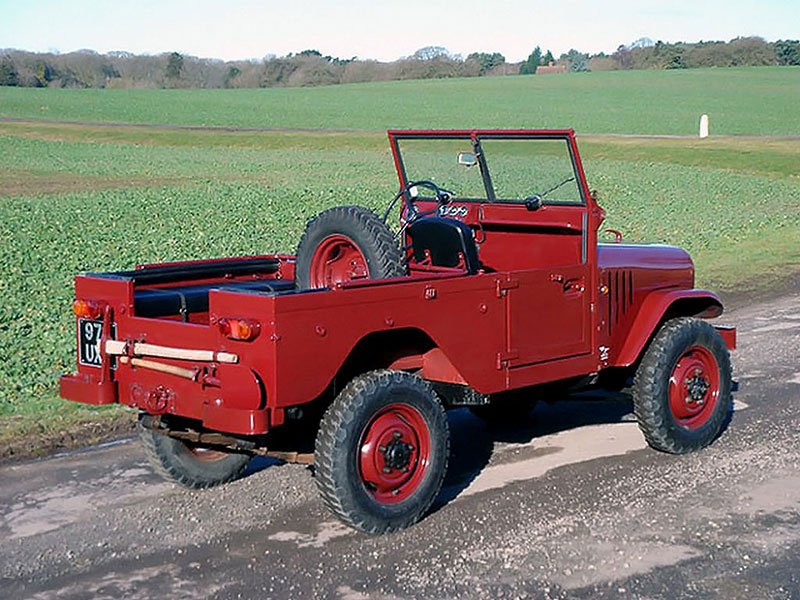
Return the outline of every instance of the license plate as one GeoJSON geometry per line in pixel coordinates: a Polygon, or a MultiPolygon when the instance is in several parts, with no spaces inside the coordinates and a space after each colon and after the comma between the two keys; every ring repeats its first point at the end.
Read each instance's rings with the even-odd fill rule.
{"type": "Polygon", "coordinates": [[[83,365],[100,367],[102,364],[102,357],[100,345],[101,341],[103,322],[99,321],[83,319],[79,319],[78,326],[79,364],[83,365]]]}

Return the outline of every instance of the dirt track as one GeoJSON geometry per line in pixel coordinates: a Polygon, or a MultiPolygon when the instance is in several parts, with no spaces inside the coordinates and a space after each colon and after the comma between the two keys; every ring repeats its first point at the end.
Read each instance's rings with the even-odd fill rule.
{"type": "MultiPolygon", "coordinates": [[[[316,133],[354,133],[366,134],[371,133],[385,135],[385,130],[371,130],[332,128],[296,128],[274,127],[250,127],[191,125],[104,121],[85,121],[16,117],[0,116],[0,122],[19,123],[23,124],[66,125],[92,127],[131,128],[148,128],[164,130],[171,130],[233,132],[316,133]]],[[[681,139],[694,140],[698,139],[697,135],[657,134],[595,133],[581,133],[576,135],[580,138],[639,139],[681,139]]],[[[777,141],[800,140],[800,135],[715,135],[713,139],[731,139],[777,141]]]]}
{"type": "Polygon", "coordinates": [[[303,467],[255,464],[251,476],[216,490],[192,492],[161,481],[150,473],[137,446],[128,442],[58,458],[0,468],[0,536],[0,597],[5,598],[346,598],[350,599],[424,598],[800,598],[800,306],[795,293],[743,307],[723,317],[740,327],[740,350],[735,353],[736,374],[742,386],[730,428],[713,446],[697,454],[677,458],[647,450],[625,400],[574,400],[536,407],[529,420],[515,429],[492,430],[463,410],[450,415],[454,435],[452,467],[436,510],[412,530],[373,539],[354,533],[333,520],[318,500],[311,475],[303,467]]]}

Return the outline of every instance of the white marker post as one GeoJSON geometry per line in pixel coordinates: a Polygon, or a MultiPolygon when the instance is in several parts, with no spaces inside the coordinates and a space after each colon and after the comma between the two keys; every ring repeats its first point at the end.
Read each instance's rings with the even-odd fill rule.
{"type": "Polygon", "coordinates": [[[709,119],[707,114],[703,114],[700,119],[699,132],[699,138],[707,138],[709,135],[709,119]]]}

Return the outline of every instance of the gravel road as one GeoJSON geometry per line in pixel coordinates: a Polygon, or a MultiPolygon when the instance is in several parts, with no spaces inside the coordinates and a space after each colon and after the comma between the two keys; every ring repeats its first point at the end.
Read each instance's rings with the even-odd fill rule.
{"type": "Polygon", "coordinates": [[[352,532],[335,521],[319,502],[311,475],[305,467],[256,462],[247,478],[214,490],[189,492],[152,475],[137,444],[127,441],[62,457],[0,467],[0,598],[72,599],[87,598],[337,598],[348,600],[419,598],[701,598],[800,599],[800,304],[796,293],[732,310],[722,320],[738,325],[740,349],[734,353],[736,375],[741,384],[730,429],[711,447],[697,454],[675,457],[648,450],[635,424],[628,399],[588,398],[538,406],[516,429],[491,429],[464,410],[450,412],[453,447],[452,467],[436,510],[416,527],[376,539],[352,532]]]}

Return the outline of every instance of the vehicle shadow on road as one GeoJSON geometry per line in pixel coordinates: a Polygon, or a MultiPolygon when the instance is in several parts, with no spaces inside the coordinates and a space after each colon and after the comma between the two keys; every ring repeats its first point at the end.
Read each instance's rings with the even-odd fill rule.
{"type": "Polygon", "coordinates": [[[507,424],[488,423],[475,416],[466,408],[450,411],[448,415],[451,437],[451,447],[450,460],[442,491],[430,511],[435,512],[457,498],[489,464],[498,444],[527,444],[539,437],[585,426],[616,423],[632,420],[633,407],[631,397],[626,393],[610,394],[587,393],[560,398],[551,403],[540,402],[523,418],[507,424]]]}
{"type": "MultiPolygon", "coordinates": [[[[472,414],[467,407],[448,411],[448,419],[451,437],[451,448],[448,469],[441,492],[434,504],[431,512],[435,512],[459,496],[489,464],[498,444],[527,444],[537,438],[585,426],[616,423],[632,419],[632,401],[629,395],[624,393],[613,394],[597,392],[555,398],[550,402],[540,402],[525,416],[510,423],[488,423],[472,414]]],[[[283,448],[284,437],[292,442],[285,447],[304,452],[313,452],[314,427],[294,427],[286,435],[275,440],[279,449],[283,448]]],[[[247,477],[272,467],[286,465],[284,461],[255,455],[248,465],[243,475],[247,477]]]]}

